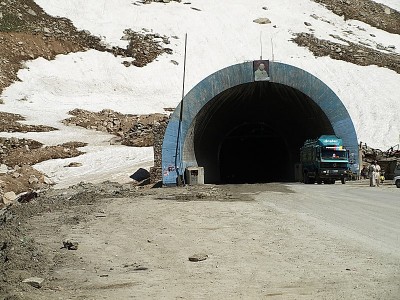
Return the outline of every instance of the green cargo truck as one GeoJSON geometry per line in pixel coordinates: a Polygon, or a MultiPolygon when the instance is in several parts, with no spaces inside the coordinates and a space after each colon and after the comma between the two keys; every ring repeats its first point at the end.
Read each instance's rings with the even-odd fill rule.
{"type": "Polygon", "coordinates": [[[321,135],[318,139],[308,140],[306,141],[300,151],[300,159],[302,170],[303,182],[306,184],[312,184],[316,182],[319,184],[323,183],[328,184],[334,184],[336,180],[340,180],[344,185],[350,173],[349,155],[349,151],[344,148],[342,139],[334,135],[321,135]]]}

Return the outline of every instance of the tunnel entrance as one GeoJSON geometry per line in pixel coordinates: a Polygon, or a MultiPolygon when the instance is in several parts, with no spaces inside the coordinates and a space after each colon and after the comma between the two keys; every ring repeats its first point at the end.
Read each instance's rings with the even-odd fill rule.
{"type": "Polygon", "coordinates": [[[282,181],[294,181],[294,171],[295,165],[299,160],[299,150],[306,139],[315,138],[323,134],[335,134],[326,114],[309,97],[295,89],[281,84],[268,82],[253,82],[233,87],[217,95],[202,108],[195,119],[194,134],[194,151],[198,164],[205,168],[205,183],[260,183],[282,181]]]}
{"type": "Polygon", "coordinates": [[[324,134],[334,134],[340,137],[353,158],[350,169],[354,172],[359,171],[358,142],[356,132],[349,113],[334,91],[318,78],[304,70],[284,63],[273,61],[262,61],[267,67],[269,77],[259,77],[255,67],[261,65],[259,61],[249,61],[226,67],[211,74],[194,86],[177,107],[171,117],[164,135],[160,171],[164,185],[176,185],[183,176],[187,167],[204,167],[204,183],[233,183],[287,181],[295,181],[295,166],[299,161],[299,151],[305,140],[318,137],[324,134]]]}

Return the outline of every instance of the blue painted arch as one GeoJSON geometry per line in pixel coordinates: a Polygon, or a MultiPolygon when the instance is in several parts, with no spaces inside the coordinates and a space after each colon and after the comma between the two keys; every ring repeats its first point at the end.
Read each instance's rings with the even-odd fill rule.
{"type": "MultiPolygon", "coordinates": [[[[179,105],[172,114],[164,136],[162,148],[162,161],[163,181],[164,185],[176,185],[178,175],[183,175],[184,169],[190,166],[197,166],[197,161],[194,153],[193,136],[193,125],[196,118],[204,106],[218,95],[236,86],[254,82],[254,65],[252,61],[233,65],[215,72],[198,83],[183,99],[183,106],[179,105]],[[181,114],[181,106],[183,109],[181,114]]],[[[287,64],[269,61],[269,72],[270,82],[287,86],[296,89],[310,98],[325,114],[332,126],[334,133],[343,139],[344,144],[353,156],[352,170],[357,172],[359,163],[358,152],[358,142],[356,132],[350,116],[342,102],[334,92],[323,82],[311,74],[299,68],[287,64]]]]}

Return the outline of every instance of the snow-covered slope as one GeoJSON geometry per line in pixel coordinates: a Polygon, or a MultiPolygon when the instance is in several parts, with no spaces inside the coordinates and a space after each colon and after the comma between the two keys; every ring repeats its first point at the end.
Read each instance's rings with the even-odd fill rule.
{"type": "MultiPolygon", "coordinates": [[[[129,28],[143,33],[143,28],[170,38],[173,55],[163,54],[154,62],[142,68],[123,66],[121,57],[115,57],[111,54],[92,50],[85,52],[59,56],[53,61],[39,59],[26,63],[27,68],[20,71],[18,75],[21,80],[5,90],[2,97],[5,101],[2,110],[21,114],[27,117],[26,123],[48,125],[60,128],[58,132],[18,134],[22,137],[32,138],[48,145],[74,140],[87,141],[90,145],[82,150],[88,153],[72,160],[82,162],[84,166],[66,175],[64,166],[67,162],[59,160],[43,162],[34,167],[52,176],[54,180],[62,185],[74,184],[80,181],[103,181],[106,169],[118,181],[128,181],[126,174],[132,174],[138,166],[152,166],[152,148],[136,149],[121,146],[116,152],[110,152],[108,141],[111,136],[82,129],[64,126],[59,122],[66,117],[69,110],[76,108],[98,111],[107,108],[121,112],[138,114],[160,112],[166,107],[176,107],[181,97],[184,45],[184,35],[188,33],[187,57],[186,92],[211,73],[230,65],[259,58],[261,53],[261,40],[263,59],[272,59],[299,67],[313,74],[327,84],[341,99],[351,115],[360,141],[384,150],[400,142],[400,75],[393,71],[375,66],[361,66],[324,57],[316,58],[312,53],[290,41],[293,37],[293,33],[314,31],[316,37],[341,42],[332,38],[331,34],[341,36],[350,41],[367,43],[373,47],[377,44],[394,45],[398,54],[400,50],[400,37],[372,27],[359,21],[345,20],[318,4],[308,0],[251,1],[243,0],[193,0],[188,4],[174,2],[145,4],[128,0],[80,0],[58,1],[35,0],[48,14],[69,18],[80,29],[85,29],[102,38],[107,44],[125,47],[127,42],[121,39],[124,30],[129,28]],[[260,25],[252,21],[264,16],[271,20],[271,24],[260,25]],[[177,61],[180,65],[172,64],[171,60],[177,61]],[[113,155],[113,159],[101,159],[113,155]],[[306,27],[305,22],[312,24],[306,27]]],[[[400,2],[396,0],[377,0],[395,9],[400,10],[400,2]]]]}

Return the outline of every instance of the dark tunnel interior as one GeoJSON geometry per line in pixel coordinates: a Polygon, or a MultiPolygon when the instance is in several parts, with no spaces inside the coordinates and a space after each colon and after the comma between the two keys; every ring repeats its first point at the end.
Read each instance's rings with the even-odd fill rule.
{"type": "Polygon", "coordinates": [[[280,84],[268,82],[255,82],[236,86],[225,91],[215,97],[206,104],[197,115],[195,120],[193,141],[195,154],[198,165],[204,167],[204,175],[205,183],[257,183],[294,181],[295,171],[295,165],[299,160],[299,151],[305,140],[311,138],[316,138],[323,134],[334,134],[333,128],[325,114],[315,102],[307,96],[296,89],[280,84]]]}

